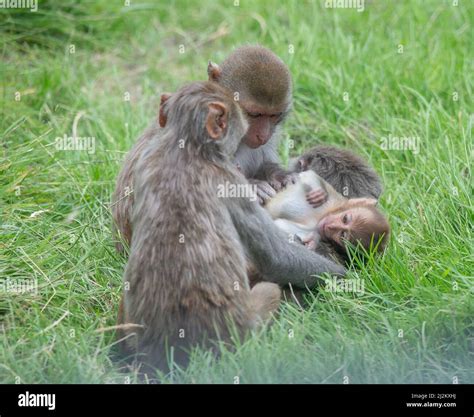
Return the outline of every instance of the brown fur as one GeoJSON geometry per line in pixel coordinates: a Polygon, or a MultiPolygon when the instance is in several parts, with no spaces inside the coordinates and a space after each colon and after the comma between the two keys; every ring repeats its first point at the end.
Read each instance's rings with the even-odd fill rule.
{"type": "Polygon", "coordinates": [[[144,149],[152,139],[157,141],[162,133],[157,121],[154,121],[152,125],[148,128],[138,140],[132,149],[127,155],[124,161],[122,169],[119,174],[116,181],[116,187],[112,199],[111,209],[114,222],[113,229],[116,242],[116,247],[119,252],[125,252],[124,242],[126,247],[129,247],[132,237],[132,230],[131,219],[134,202],[133,180],[135,166],[144,149]]]}
{"type": "Polygon", "coordinates": [[[240,96],[240,100],[244,103],[254,103],[272,109],[278,109],[286,112],[291,105],[292,97],[292,84],[291,75],[285,63],[272,52],[268,49],[258,45],[250,45],[237,48],[234,52],[227,57],[221,65],[218,71],[209,72],[210,78],[233,92],[239,92],[240,96]]]}
{"type": "Polygon", "coordinates": [[[270,198],[273,192],[293,181],[294,177],[291,173],[281,167],[277,149],[278,145],[279,128],[286,118],[291,109],[292,103],[292,79],[288,68],[282,60],[267,48],[257,45],[246,45],[238,48],[231,53],[220,66],[210,62],[208,68],[209,80],[217,83],[228,89],[233,94],[238,93],[238,101],[249,123],[249,128],[244,139],[251,137],[262,136],[269,131],[270,136],[267,142],[257,148],[249,148],[243,141],[236,154],[235,159],[244,175],[257,187],[258,198],[261,203],[270,198]],[[259,116],[251,116],[247,113],[254,113],[259,116]],[[280,117],[271,116],[276,114],[280,117]]]}
{"type": "MultiPolygon", "coordinates": [[[[290,173],[281,167],[277,150],[278,142],[278,125],[283,122],[291,107],[291,76],[287,67],[272,51],[260,46],[247,46],[236,49],[223,63],[221,67],[215,64],[210,63],[208,69],[210,79],[227,88],[230,92],[239,91],[241,95],[240,99],[244,98],[265,107],[272,106],[271,110],[277,110],[284,113],[275,127],[271,138],[265,145],[255,149],[250,149],[244,143],[240,144],[235,156],[235,163],[239,165],[241,172],[257,186],[258,197],[262,201],[267,198],[272,191],[269,183],[276,188],[287,183],[291,177],[290,173]],[[269,73],[273,74],[270,78],[269,73]]],[[[160,123],[163,128],[167,121],[167,112],[168,100],[171,95],[167,93],[162,95],[158,120],[139,138],[125,159],[116,183],[116,187],[112,200],[112,211],[117,251],[124,252],[124,246],[129,246],[132,238],[131,213],[134,202],[134,196],[128,192],[133,188],[133,180],[135,165],[144,148],[151,138],[159,140],[161,134],[160,123]]]]}

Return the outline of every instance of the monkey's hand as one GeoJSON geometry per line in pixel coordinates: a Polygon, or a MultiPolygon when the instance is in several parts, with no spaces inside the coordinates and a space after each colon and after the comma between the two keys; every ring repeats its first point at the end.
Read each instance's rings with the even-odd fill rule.
{"type": "Polygon", "coordinates": [[[277,192],[288,185],[293,184],[297,181],[298,177],[298,173],[293,173],[287,172],[282,170],[272,175],[269,180],[269,183],[277,192]]]}
{"type": "Polygon", "coordinates": [[[259,204],[262,205],[267,201],[276,195],[276,191],[268,182],[260,180],[254,179],[250,179],[248,180],[250,184],[256,186],[256,192],[259,204]]]}
{"type": "Polygon", "coordinates": [[[301,239],[303,244],[309,249],[313,251],[316,250],[317,244],[317,237],[315,233],[310,233],[310,234],[302,239],[301,239]]]}
{"type": "Polygon", "coordinates": [[[328,193],[324,190],[322,188],[318,189],[309,191],[306,195],[306,199],[309,204],[313,207],[316,208],[320,206],[326,202],[328,197],[328,193]]]}

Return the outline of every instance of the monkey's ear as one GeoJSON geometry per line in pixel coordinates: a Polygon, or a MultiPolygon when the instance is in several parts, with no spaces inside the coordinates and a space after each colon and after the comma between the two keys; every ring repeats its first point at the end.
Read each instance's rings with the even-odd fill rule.
{"type": "Polygon", "coordinates": [[[208,77],[209,81],[218,81],[220,77],[221,73],[221,70],[219,66],[211,61],[209,61],[208,64],[208,70],[207,68],[208,77]]]}
{"type": "Polygon", "coordinates": [[[225,104],[221,102],[212,102],[208,104],[209,110],[206,121],[206,128],[209,135],[213,140],[218,140],[222,138],[227,127],[228,110],[225,104]]]}
{"type": "Polygon", "coordinates": [[[308,165],[308,161],[306,159],[302,158],[299,158],[297,162],[297,170],[300,172],[307,170],[308,165]]]}
{"type": "Polygon", "coordinates": [[[171,93],[163,93],[161,96],[160,100],[159,119],[159,124],[161,128],[165,127],[167,120],[167,112],[165,108],[165,104],[167,100],[171,97],[171,93]]]}
{"type": "Polygon", "coordinates": [[[351,199],[351,204],[359,206],[359,205],[372,206],[377,206],[378,202],[378,200],[373,198],[353,198],[355,199],[351,199]]]}

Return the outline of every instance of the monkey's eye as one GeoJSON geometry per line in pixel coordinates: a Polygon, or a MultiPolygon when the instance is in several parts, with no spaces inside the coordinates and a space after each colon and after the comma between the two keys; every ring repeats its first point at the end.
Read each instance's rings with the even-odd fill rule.
{"type": "Polygon", "coordinates": [[[285,114],[283,113],[279,113],[271,116],[272,122],[276,125],[283,121],[285,117],[285,114]]]}
{"type": "Polygon", "coordinates": [[[342,219],[343,224],[347,224],[348,222],[348,216],[349,215],[345,214],[342,219]]]}

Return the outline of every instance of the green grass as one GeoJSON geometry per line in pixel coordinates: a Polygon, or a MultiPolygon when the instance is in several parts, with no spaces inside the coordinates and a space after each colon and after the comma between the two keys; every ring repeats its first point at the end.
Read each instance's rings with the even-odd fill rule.
{"type": "Polygon", "coordinates": [[[197,352],[188,370],[165,380],[172,382],[214,382],[267,383],[291,382],[318,383],[474,383],[473,206],[472,202],[473,38],[474,3],[464,0],[454,7],[452,1],[366,1],[365,11],[324,9],[324,1],[252,2],[241,0],[238,8],[230,1],[190,1],[150,2],[132,0],[131,8],[103,0],[94,2],[39,2],[39,12],[0,10],[0,217],[0,279],[18,282],[23,279],[38,283],[38,293],[0,292],[0,383],[119,383],[137,380],[133,373],[120,372],[110,357],[115,339],[110,331],[96,332],[115,323],[125,259],[116,253],[111,242],[110,202],[116,176],[125,153],[157,113],[160,92],[173,91],[186,82],[205,78],[208,58],[219,62],[237,45],[257,42],[271,48],[289,65],[294,79],[295,108],[285,126],[285,137],[295,140],[293,149],[281,145],[284,160],[318,143],[328,143],[347,147],[367,158],[383,178],[386,187],[381,201],[394,230],[386,256],[352,271],[350,277],[364,279],[365,295],[324,291],[308,295],[311,304],[304,312],[291,304],[284,305],[277,322],[216,362],[205,352],[197,352]],[[54,138],[71,135],[75,118],[78,136],[96,138],[95,153],[57,151],[54,138]],[[388,136],[419,137],[419,153],[382,148],[381,140],[388,136]]]}

